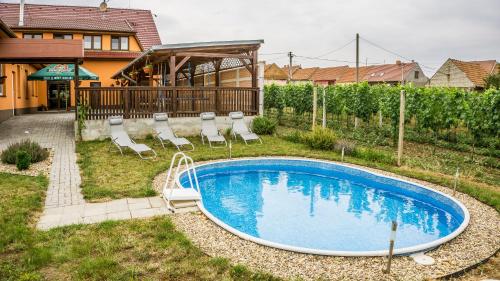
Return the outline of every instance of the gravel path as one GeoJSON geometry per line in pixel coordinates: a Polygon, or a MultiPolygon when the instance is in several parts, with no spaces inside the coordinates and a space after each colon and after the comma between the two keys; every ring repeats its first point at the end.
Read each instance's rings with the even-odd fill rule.
{"type": "MultiPolygon", "coordinates": [[[[446,275],[474,264],[490,256],[500,248],[500,215],[497,211],[465,194],[457,193],[455,197],[467,207],[471,216],[470,224],[464,232],[455,239],[427,253],[437,261],[433,266],[418,265],[409,257],[396,257],[393,262],[392,271],[390,277],[381,272],[387,259],[383,257],[341,257],[319,256],[297,253],[263,246],[240,238],[221,228],[199,212],[178,214],[171,216],[178,229],[184,232],[194,243],[210,256],[224,257],[230,259],[233,264],[238,263],[285,278],[302,278],[306,280],[315,280],[321,278],[329,280],[422,280],[446,275]]],[[[368,170],[425,185],[432,188],[448,194],[454,193],[448,188],[374,169],[363,167],[368,170]]],[[[161,173],[153,182],[154,187],[159,189],[166,175],[161,173]]],[[[348,164],[354,167],[360,166],[348,164]]]]}

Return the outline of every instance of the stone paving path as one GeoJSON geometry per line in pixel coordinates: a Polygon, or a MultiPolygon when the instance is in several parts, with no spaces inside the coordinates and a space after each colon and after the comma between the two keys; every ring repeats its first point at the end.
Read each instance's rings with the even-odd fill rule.
{"type": "Polygon", "coordinates": [[[6,148],[10,143],[29,138],[39,143],[44,147],[55,149],[50,175],[44,211],[37,225],[39,229],[48,229],[59,226],[82,223],[95,223],[107,220],[115,220],[148,217],[170,213],[163,199],[159,197],[141,198],[128,198],[102,203],[86,203],[81,192],[81,179],[78,166],[76,162],[77,158],[75,151],[74,130],[74,113],[42,113],[28,115],[16,116],[0,124],[0,151],[6,148]]]}

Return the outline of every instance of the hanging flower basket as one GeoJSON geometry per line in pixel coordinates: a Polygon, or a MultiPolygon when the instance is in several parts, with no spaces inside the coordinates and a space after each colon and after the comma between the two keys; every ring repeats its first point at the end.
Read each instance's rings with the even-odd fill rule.
{"type": "Polygon", "coordinates": [[[144,73],[148,74],[152,72],[153,66],[150,64],[146,65],[143,69],[144,73]]]}

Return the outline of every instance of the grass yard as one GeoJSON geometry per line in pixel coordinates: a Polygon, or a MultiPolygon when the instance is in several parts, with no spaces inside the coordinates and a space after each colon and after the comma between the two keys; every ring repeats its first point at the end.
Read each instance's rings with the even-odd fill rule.
{"type": "MultiPolygon", "coordinates": [[[[406,143],[405,154],[405,165],[401,167],[394,166],[394,149],[387,147],[366,148],[367,153],[362,154],[361,158],[346,157],[344,161],[361,165],[389,171],[394,173],[435,183],[446,186],[452,186],[454,174],[457,166],[461,167],[462,174],[458,189],[500,210],[500,170],[483,165],[477,165],[476,161],[482,161],[482,156],[476,156],[474,161],[470,160],[467,153],[441,148],[432,149],[429,145],[413,143],[406,143]]],[[[109,141],[81,142],[77,144],[77,151],[80,155],[79,162],[82,173],[82,182],[83,193],[86,199],[94,202],[127,197],[143,197],[155,194],[152,185],[152,179],[159,173],[167,169],[171,158],[175,150],[171,147],[165,150],[152,140],[140,140],[153,147],[160,156],[155,160],[142,160],[129,150],[123,157],[117,152],[108,152],[109,141]]],[[[302,144],[290,142],[275,136],[263,136],[264,145],[256,144],[246,146],[240,141],[233,143],[233,158],[248,156],[265,156],[282,155],[306,157],[339,161],[341,157],[339,153],[332,151],[313,150],[302,144]]],[[[187,152],[196,161],[224,158],[228,158],[230,152],[226,149],[211,149],[201,144],[200,138],[190,138],[196,148],[194,152],[187,152]]]]}
{"type": "Polygon", "coordinates": [[[59,228],[46,232],[34,230],[34,223],[37,213],[41,210],[47,183],[46,178],[0,174],[0,280],[181,280],[278,280],[268,275],[251,272],[242,266],[231,266],[226,259],[208,257],[190,243],[186,237],[175,229],[168,217],[161,217],[145,220],[133,220],[120,222],[110,221],[94,225],[81,225],[59,228]]]}

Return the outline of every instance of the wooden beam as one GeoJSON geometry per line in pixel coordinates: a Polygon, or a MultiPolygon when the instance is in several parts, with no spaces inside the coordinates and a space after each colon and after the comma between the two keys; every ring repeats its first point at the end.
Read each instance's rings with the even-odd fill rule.
{"type": "Polygon", "coordinates": [[[190,84],[191,86],[195,86],[195,77],[196,67],[191,67],[190,76],[190,84]]]}
{"type": "Polygon", "coordinates": [[[246,62],[244,59],[239,59],[240,61],[246,68],[250,73],[252,73],[252,69],[250,65],[247,63],[246,62]]]}
{"type": "Polygon", "coordinates": [[[222,61],[223,60],[216,60],[215,62],[214,60],[215,76],[215,86],[218,87],[220,86],[220,69],[222,61]]]}
{"type": "Polygon", "coordinates": [[[181,61],[180,63],[175,66],[175,71],[177,72],[191,57],[189,56],[184,57],[181,61]]]}
{"type": "Polygon", "coordinates": [[[174,87],[176,83],[176,56],[172,56],[171,55],[169,64],[170,72],[170,78],[169,76],[170,81],[170,85],[174,87]]]}
{"type": "Polygon", "coordinates": [[[218,53],[212,53],[194,52],[179,52],[181,53],[176,53],[177,56],[186,56],[197,57],[216,58],[230,58],[247,59],[251,59],[252,57],[248,55],[242,54],[238,54],[218,53]]]}

